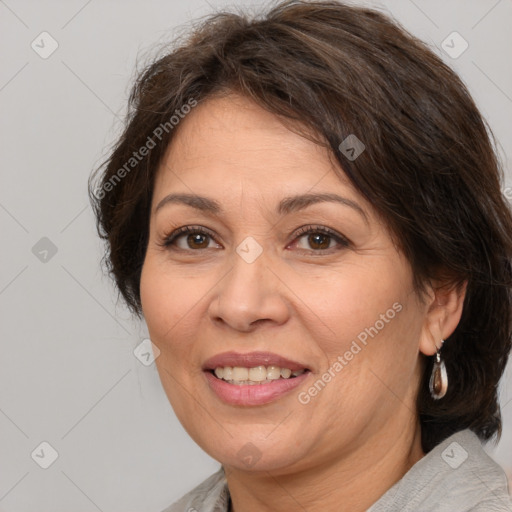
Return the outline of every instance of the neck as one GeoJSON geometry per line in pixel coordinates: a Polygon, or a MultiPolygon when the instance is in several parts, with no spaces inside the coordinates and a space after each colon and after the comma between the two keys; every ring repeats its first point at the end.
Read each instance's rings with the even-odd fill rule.
{"type": "Polygon", "coordinates": [[[367,440],[359,449],[354,450],[345,457],[338,457],[324,464],[298,472],[286,474],[268,471],[256,473],[225,466],[226,477],[231,497],[230,512],[289,512],[289,510],[306,510],[310,512],[325,512],[325,510],[344,510],[354,512],[364,512],[404,475],[413,465],[425,455],[421,447],[421,436],[419,422],[415,428],[403,432],[398,438],[390,436],[367,440]],[[342,502],[344,508],[339,509],[342,502]]]}

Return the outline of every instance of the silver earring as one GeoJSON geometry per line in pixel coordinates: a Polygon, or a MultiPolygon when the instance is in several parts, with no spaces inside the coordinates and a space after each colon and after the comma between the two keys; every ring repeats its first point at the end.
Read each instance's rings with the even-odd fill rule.
{"type": "MultiPolygon", "coordinates": [[[[446,367],[444,361],[441,359],[440,350],[439,348],[436,353],[436,358],[433,365],[432,372],[430,377],[429,386],[431,395],[434,400],[438,400],[444,397],[446,394],[448,386],[448,379],[446,367]]],[[[441,340],[441,347],[444,342],[444,340],[441,340]]]]}

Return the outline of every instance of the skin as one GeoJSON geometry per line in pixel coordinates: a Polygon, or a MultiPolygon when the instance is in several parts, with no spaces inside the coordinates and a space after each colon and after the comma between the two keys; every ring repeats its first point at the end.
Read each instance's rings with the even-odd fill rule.
{"type": "Polygon", "coordinates": [[[150,223],[150,237],[141,277],[141,301],[150,336],[161,352],[156,362],[163,387],[180,422],[198,445],[225,467],[234,512],[307,510],[312,511],[339,510],[364,511],[424,456],[415,404],[425,354],[431,356],[456,327],[460,319],[465,289],[439,288],[435,281],[422,301],[413,288],[413,277],[410,265],[391,240],[390,234],[375,212],[333,163],[326,149],[291,131],[276,117],[248,99],[234,94],[203,101],[181,122],[156,177],[150,223]],[[200,367],[214,354],[231,351],[267,350],[306,364],[312,371],[302,386],[273,403],[251,407],[226,405],[210,388],[200,367]],[[345,353],[360,333],[371,326],[397,302],[402,308],[307,405],[298,401],[298,392],[305,391],[345,353]],[[366,219],[352,207],[326,201],[282,216],[275,213],[278,202],[289,194],[336,193],[357,203],[365,211],[366,219]],[[170,193],[193,193],[217,200],[225,212],[219,215],[207,214],[184,204],[168,203],[156,211],[156,206],[170,193]],[[189,225],[206,227],[214,238],[181,236],[172,246],[162,246],[168,234],[177,228],[189,225]],[[308,224],[328,227],[349,240],[349,246],[340,245],[333,237],[296,236],[297,229],[308,224]],[[250,265],[236,253],[237,246],[249,235],[262,247],[262,254],[250,265]],[[250,467],[242,458],[249,442],[260,458],[250,467]]]}

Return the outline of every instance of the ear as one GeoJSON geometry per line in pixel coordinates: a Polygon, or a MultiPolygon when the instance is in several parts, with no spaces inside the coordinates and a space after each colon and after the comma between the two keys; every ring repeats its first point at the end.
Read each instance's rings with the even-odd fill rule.
{"type": "Polygon", "coordinates": [[[431,286],[430,291],[431,292],[427,302],[427,310],[421,332],[419,347],[420,351],[427,356],[431,356],[435,354],[437,350],[441,348],[441,340],[447,339],[455,330],[460,320],[463,309],[463,305],[467,287],[467,280],[460,285],[443,285],[431,286]]]}

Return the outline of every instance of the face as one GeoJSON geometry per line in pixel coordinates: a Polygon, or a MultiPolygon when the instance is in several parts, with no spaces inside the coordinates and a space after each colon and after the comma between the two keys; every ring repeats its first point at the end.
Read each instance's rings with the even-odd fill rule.
{"type": "MultiPolygon", "coordinates": [[[[415,397],[420,376],[419,353],[427,309],[414,292],[411,267],[394,245],[388,231],[362,196],[354,189],[323,148],[286,128],[278,119],[244,97],[234,96],[203,101],[182,121],[156,177],[150,221],[150,237],[141,277],[142,308],[152,342],[161,350],[156,362],[163,386],[179,420],[194,440],[210,455],[227,466],[248,469],[246,454],[257,457],[253,469],[292,472],[342,457],[360,449],[377,449],[389,433],[416,428],[415,397]],[[297,377],[273,379],[278,368],[265,375],[271,382],[253,386],[222,382],[204,367],[209,358],[228,352],[244,355],[261,351],[291,360],[308,371],[297,377]],[[288,199],[305,195],[330,194],[330,200],[288,199]],[[191,201],[169,196],[178,194],[202,196],[215,204],[196,199],[191,201]]],[[[239,367],[276,366],[254,359],[239,363],[239,367]]],[[[262,373],[261,367],[248,375],[256,381],[262,373]]],[[[236,370],[239,379],[247,378],[247,372],[236,370]]]]}

